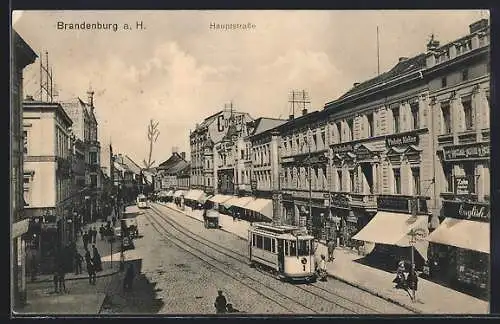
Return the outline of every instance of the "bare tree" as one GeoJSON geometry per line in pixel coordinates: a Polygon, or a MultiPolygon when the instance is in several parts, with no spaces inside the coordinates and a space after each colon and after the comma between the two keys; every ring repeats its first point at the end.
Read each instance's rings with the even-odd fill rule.
{"type": "Polygon", "coordinates": [[[153,145],[156,141],[160,133],[158,129],[159,122],[155,122],[152,118],[148,126],[148,138],[150,146],[149,147],[149,153],[148,160],[143,160],[143,164],[144,164],[146,170],[150,169],[151,167],[155,162],[156,161],[151,161],[153,148],[153,145]]]}

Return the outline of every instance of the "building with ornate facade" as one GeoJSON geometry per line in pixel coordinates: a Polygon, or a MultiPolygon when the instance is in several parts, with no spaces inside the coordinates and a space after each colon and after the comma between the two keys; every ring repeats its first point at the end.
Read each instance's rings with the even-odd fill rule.
{"type": "Polygon", "coordinates": [[[22,306],[26,301],[26,258],[24,234],[28,231],[29,221],[24,213],[24,176],[23,166],[24,162],[23,145],[26,140],[23,136],[23,110],[22,106],[23,96],[23,71],[25,67],[35,62],[37,56],[34,51],[15,30],[12,30],[11,39],[10,63],[11,79],[10,118],[9,122],[10,128],[10,140],[9,144],[10,150],[10,204],[11,236],[11,290],[13,299],[12,305],[16,308],[22,306]]]}

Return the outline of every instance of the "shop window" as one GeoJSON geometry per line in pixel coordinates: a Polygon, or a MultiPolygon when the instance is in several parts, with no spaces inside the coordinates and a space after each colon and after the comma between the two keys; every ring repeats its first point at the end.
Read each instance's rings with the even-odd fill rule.
{"type": "Polygon", "coordinates": [[[419,106],[418,102],[417,102],[410,104],[411,114],[412,114],[413,130],[419,129],[419,123],[420,125],[419,116],[419,106]]]}
{"type": "Polygon", "coordinates": [[[397,108],[392,109],[393,119],[393,125],[394,133],[399,133],[400,131],[400,120],[399,107],[397,108]]]}
{"type": "Polygon", "coordinates": [[[348,131],[349,135],[349,139],[348,140],[352,141],[354,138],[354,128],[353,119],[349,119],[345,122],[347,122],[348,131]]]}
{"type": "Polygon", "coordinates": [[[372,113],[366,115],[367,119],[367,123],[368,131],[367,129],[368,138],[369,138],[373,137],[374,131],[374,118],[372,113]]]}
{"type": "Polygon", "coordinates": [[[449,102],[445,102],[441,103],[441,108],[443,120],[443,134],[450,134],[451,132],[451,119],[450,106],[449,102]]]}
{"type": "Polygon", "coordinates": [[[474,125],[474,116],[471,98],[470,96],[462,99],[462,105],[464,110],[465,120],[465,124],[466,130],[472,130],[474,125]]]}
{"type": "Polygon", "coordinates": [[[397,194],[401,194],[401,173],[399,168],[394,168],[393,170],[394,188],[394,193],[397,194]]]}
{"type": "Polygon", "coordinates": [[[420,179],[420,168],[418,167],[412,167],[411,170],[412,175],[413,193],[415,195],[419,195],[421,194],[420,179]]]}

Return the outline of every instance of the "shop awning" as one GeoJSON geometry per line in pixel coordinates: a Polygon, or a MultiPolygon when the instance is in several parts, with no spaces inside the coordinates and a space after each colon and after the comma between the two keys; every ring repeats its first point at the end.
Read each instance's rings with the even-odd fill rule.
{"type": "Polygon", "coordinates": [[[264,199],[258,198],[248,203],[245,207],[245,209],[251,210],[255,212],[257,212],[270,219],[273,219],[273,201],[269,199],[264,199]]]}
{"type": "MultiPolygon", "coordinates": [[[[352,238],[356,240],[403,247],[410,247],[410,231],[420,229],[426,238],[428,234],[428,215],[423,215],[413,216],[408,214],[387,212],[379,211],[367,225],[352,238]]],[[[420,239],[415,244],[416,250],[427,260],[427,253],[428,241],[420,239]]]]}
{"type": "Polygon", "coordinates": [[[166,193],[166,197],[172,197],[174,194],[174,192],[175,191],[171,190],[166,193]]]}
{"type": "Polygon", "coordinates": [[[189,190],[186,194],[184,198],[188,200],[198,201],[205,196],[205,195],[204,191],[200,190],[192,189],[194,190],[189,190]]]}
{"type": "Polygon", "coordinates": [[[453,246],[490,254],[490,225],[489,223],[466,220],[450,218],[445,218],[443,222],[428,236],[427,240],[430,242],[453,246]]]}
{"type": "Polygon", "coordinates": [[[232,198],[230,195],[231,199],[227,200],[222,203],[225,208],[229,208],[233,206],[234,206],[235,202],[236,204],[240,198],[236,196],[232,196],[232,198]]]}
{"type": "Polygon", "coordinates": [[[240,197],[233,203],[233,207],[234,206],[242,208],[247,208],[246,205],[250,203],[250,202],[255,199],[252,197],[240,197]]]}
{"type": "Polygon", "coordinates": [[[175,198],[185,195],[185,191],[181,190],[177,190],[179,191],[175,191],[175,193],[173,195],[174,199],[175,198]]]}
{"type": "Polygon", "coordinates": [[[233,196],[221,195],[218,194],[214,196],[208,199],[208,200],[219,204],[224,202],[232,198],[233,198],[233,196]]]}

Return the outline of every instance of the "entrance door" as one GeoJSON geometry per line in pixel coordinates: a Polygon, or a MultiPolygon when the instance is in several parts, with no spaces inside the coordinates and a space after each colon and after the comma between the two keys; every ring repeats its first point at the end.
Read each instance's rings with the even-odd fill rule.
{"type": "Polygon", "coordinates": [[[280,239],[278,239],[278,260],[279,272],[282,273],[284,272],[284,252],[285,254],[284,247],[284,240],[280,239]]]}

